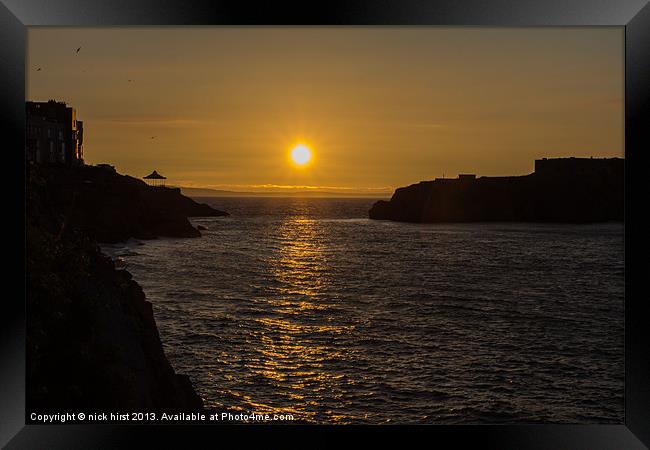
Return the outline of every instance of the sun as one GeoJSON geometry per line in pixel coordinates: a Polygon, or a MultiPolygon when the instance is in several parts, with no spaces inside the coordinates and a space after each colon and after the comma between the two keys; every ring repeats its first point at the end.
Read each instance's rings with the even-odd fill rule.
{"type": "Polygon", "coordinates": [[[305,166],[311,161],[312,157],[312,153],[310,149],[306,145],[302,144],[297,144],[291,151],[291,161],[298,166],[305,166]]]}

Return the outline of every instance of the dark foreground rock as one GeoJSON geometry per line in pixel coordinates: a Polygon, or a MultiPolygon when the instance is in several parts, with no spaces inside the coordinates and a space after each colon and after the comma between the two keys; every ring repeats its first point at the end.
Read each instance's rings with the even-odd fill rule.
{"type": "MultiPolygon", "coordinates": [[[[176,374],[164,354],[150,303],[146,301],[144,293],[128,272],[116,269],[111,259],[102,254],[92,234],[77,226],[80,222],[70,220],[63,205],[65,196],[58,197],[54,187],[41,178],[28,178],[26,230],[27,234],[26,262],[27,284],[27,410],[36,412],[95,411],[145,412],[156,411],[195,411],[203,409],[202,401],[186,376],[176,374]]],[[[95,195],[108,198],[111,194],[95,191],[95,195]]],[[[76,203],[77,208],[86,203],[76,203]]]]}
{"type": "Polygon", "coordinates": [[[624,216],[624,160],[619,158],[603,159],[579,158],[537,160],[535,173],[524,176],[500,177],[482,177],[462,176],[457,179],[439,179],[427,181],[397,189],[389,201],[377,201],[369,212],[369,218],[419,223],[501,221],[580,223],[622,221],[624,216]]]}
{"type": "Polygon", "coordinates": [[[30,183],[34,186],[47,186],[47,201],[65,217],[65,225],[85,230],[99,241],[109,243],[123,241],[129,238],[148,239],[159,237],[200,237],[200,232],[190,224],[187,217],[204,217],[227,216],[228,213],[214,209],[205,204],[200,204],[189,198],[182,195],[179,188],[150,187],[141,180],[126,176],[109,169],[93,166],[67,167],[31,167],[30,172],[30,183]]]}

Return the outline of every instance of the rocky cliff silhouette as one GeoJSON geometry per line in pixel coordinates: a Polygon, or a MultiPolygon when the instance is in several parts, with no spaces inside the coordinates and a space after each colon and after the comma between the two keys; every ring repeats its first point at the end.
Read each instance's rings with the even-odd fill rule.
{"type": "Polygon", "coordinates": [[[64,167],[60,166],[32,166],[30,170],[31,186],[36,187],[39,183],[47,187],[47,206],[58,211],[63,225],[84,230],[100,242],[107,243],[123,241],[129,238],[148,239],[159,237],[201,237],[200,232],[189,223],[188,217],[227,216],[228,213],[214,209],[205,204],[200,204],[182,195],[179,188],[153,187],[138,179],[120,174],[113,170],[95,166],[64,167]]]}
{"type": "Polygon", "coordinates": [[[535,172],[526,176],[486,177],[476,178],[472,175],[462,175],[455,179],[435,179],[397,189],[389,201],[377,201],[368,213],[371,219],[389,220],[420,223],[502,221],[580,223],[615,221],[624,221],[624,160],[620,158],[597,159],[587,158],[569,158],[545,159],[535,161],[535,172]]]}
{"type": "Polygon", "coordinates": [[[120,412],[197,411],[203,408],[203,401],[195,392],[188,377],[175,373],[164,353],[150,304],[139,286],[126,270],[117,270],[112,260],[100,252],[97,242],[161,236],[195,237],[201,234],[187,221],[187,216],[217,216],[225,213],[194,202],[173,189],[150,188],[141,181],[96,167],[65,168],[32,166],[28,168],[26,209],[27,241],[26,253],[27,295],[27,375],[26,398],[28,410],[41,412],[82,411],[120,412]]]}

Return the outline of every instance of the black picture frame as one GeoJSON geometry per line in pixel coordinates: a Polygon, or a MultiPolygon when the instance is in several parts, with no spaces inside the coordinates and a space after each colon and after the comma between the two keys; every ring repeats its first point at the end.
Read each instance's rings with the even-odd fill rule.
{"type": "Polygon", "coordinates": [[[153,447],[158,443],[164,448],[180,445],[188,446],[187,436],[205,438],[217,445],[225,444],[225,433],[242,444],[261,436],[283,445],[302,440],[301,446],[321,446],[333,439],[347,439],[352,431],[363,431],[369,438],[383,441],[408,436],[412,441],[430,444],[453,443],[454,447],[472,446],[503,449],[546,448],[631,449],[650,446],[650,352],[649,299],[643,281],[649,275],[647,259],[649,221],[644,216],[647,208],[646,155],[650,150],[650,6],[646,0],[454,0],[408,0],[394,1],[360,0],[313,1],[298,4],[248,1],[118,0],[0,0],[0,72],[2,140],[5,180],[4,205],[10,207],[5,217],[6,240],[15,245],[4,271],[5,294],[2,300],[0,338],[1,377],[0,382],[0,445],[10,448],[107,448],[130,446],[136,440],[153,447]],[[531,425],[368,427],[293,426],[289,427],[266,426],[42,425],[25,425],[25,222],[24,218],[25,180],[24,135],[25,127],[25,71],[27,26],[212,25],[458,25],[481,26],[625,26],[625,340],[625,419],[622,425],[531,425]]]}

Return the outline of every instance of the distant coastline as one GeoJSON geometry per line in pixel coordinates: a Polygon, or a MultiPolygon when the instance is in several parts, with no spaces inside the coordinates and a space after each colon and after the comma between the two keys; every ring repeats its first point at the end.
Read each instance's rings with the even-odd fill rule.
{"type": "Polygon", "coordinates": [[[340,192],[316,189],[314,190],[292,189],[286,189],[282,191],[238,191],[224,190],[205,188],[183,187],[181,185],[180,189],[183,195],[193,198],[222,197],[299,197],[322,198],[376,198],[381,199],[386,198],[390,198],[390,192],[371,193],[355,192],[340,192]]]}

